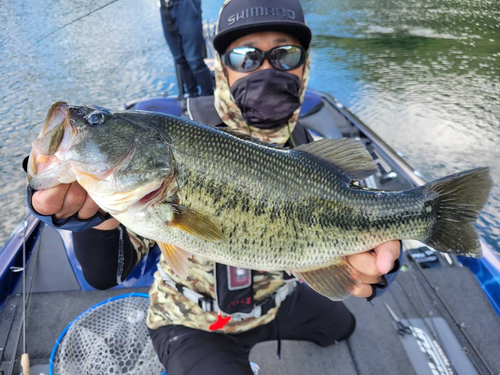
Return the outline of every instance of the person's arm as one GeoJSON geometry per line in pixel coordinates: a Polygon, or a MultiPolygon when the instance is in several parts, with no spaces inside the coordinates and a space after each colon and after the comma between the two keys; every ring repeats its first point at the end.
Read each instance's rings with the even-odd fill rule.
{"type": "Polygon", "coordinates": [[[27,204],[30,210],[34,215],[45,223],[53,227],[72,231],[75,254],[81,266],[86,281],[93,287],[97,289],[107,289],[115,286],[122,282],[131,272],[139,259],[138,253],[134,248],[125,227],[119,226],[119,222],[108,214],[100,212],[99,208],[92,199],[78,183],[64,184],[42,191],[35,191],[28,186],[27,199],[27,204]]]}
{"type": "Polygon", "coordinates": [[[357,273],[356,276],[361,282],[360,286],[354,291],[353,295],[361,298],[365,298],[369,301],[376,297],[381,296],[395,279],[403,263],[403,253],[401,240],[394,240],[385,243],[378,246],[372,251],[356,254],[347,257],[347,260],[357,273]]]}
{"type": "Polygon", "coordinates": [[[138,253],[133,246],[127,231],[122,225],[112,230],[106,230],[90,229],[85,231],[73,232],[73,242],[75,254],[82,268],[82,271],[86,281],[95,289],[104,290],[116,286],[125,280],[132,271],[139,259],[138,253]]]}

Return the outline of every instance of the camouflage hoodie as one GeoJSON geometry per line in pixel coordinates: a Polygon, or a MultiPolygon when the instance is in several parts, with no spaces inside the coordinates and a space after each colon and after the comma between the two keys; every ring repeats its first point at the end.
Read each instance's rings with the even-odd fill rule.
{"type": "MultiPolygon", "coordinates": [[[[215,75],[216,89],[214,95],[214,102],[215,108],[223,122],[230,128],[235,131],[245,134],[250,134],[254,137],[268,143],[285,144],[290,137],[294,129],[298,119],[300,111],[300,105],[294,112],[288,123],[279,129],[261,129],[250,126],[245,122],[244,118],[231,93],[227,78],[225,74],[221,58],[219,54],[215,51],[215,75]]],[[[299,94],[300,98],[300,103],[302,104],[309,77],[310,65],[310,59],[308,53],[304,67],[302,80],[303,84],[299,94]]],[[[222,7],[219,16],[219,21],[223,8],[232,0],[226,0],[222,7]]],[[[218,21],[216,33],[218,32],[218,21]]]]}
{"type": "MultiPolygon", "coordinates": [[[[148,313],[147,326],[152,329],[172,324],[210,331],[208,327],[217,320],[217,312],[205,312],[196,304],[188,299],[176,289],[167,284],[157,271],[150,291],[151,303],[148,313]]],[[[295,111],[291,119],[282,128],[264,131],[260,129],[251,127],[246,124],[241,113],[232,96],[219,54],[215,52],[215,79],[216,83],[215,98],[215,107],[220,117],[232,130],[251,135],[265,142],[284,144],[289,138],[295,127],[300,111],[300,107],[295,111]]],[[[172,280],[202,295],[215,299],[214,282],[214,262],[208,260],[198,256],[194,257],[190,260],[190,269],[186,280],[182,280],[170,269],[162,254],[159,265],[172,280]]],[[[282,272],[265,272],[253,276],[254,301],[258,303],[264,300],[280,288],[284,283],[282,272]]],[[[278,307],[269,310],[265,315],[258,318],[247,318],[240,321],[230,321],[221,329],[216,332],[231,333],[237,333],[246,331],[270,322],[275,318],[278,307]]],[[[302,103],[308,80],[310,61],[307,56],[303,74],[303,85],[299,95],[302,103]]],[[[148,245],[135,236],[133,242],[139,254],[144,254],[148,245]]],[[[222,6],[221,11],[232,0],[228,0],[222,6]]]]}

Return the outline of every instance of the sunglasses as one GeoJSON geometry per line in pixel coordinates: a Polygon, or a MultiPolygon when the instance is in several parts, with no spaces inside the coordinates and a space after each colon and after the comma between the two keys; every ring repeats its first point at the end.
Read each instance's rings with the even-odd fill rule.
{"type": "Polygon", "coordinates": [[[287,71],[296,69],[305,63],[306,53],[305,49],[299,46],[287,45],[274,47],[266,52],[254,47],[236,47],[222,55],[222,59],[225,65],[234,71],[241,72],[251,72],[259,68],[266,57],[273,68],[282,71],[287,71]]]}

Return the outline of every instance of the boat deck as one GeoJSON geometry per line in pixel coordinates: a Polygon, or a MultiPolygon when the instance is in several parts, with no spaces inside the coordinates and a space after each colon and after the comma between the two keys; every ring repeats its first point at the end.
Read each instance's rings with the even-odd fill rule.
{"type": "MultiPolygon", "coordinates": [[[[393,320],[384,304],[388,303],[403,322],[403,315],[412,320],[420,318],[414,307],[398,286],[405,288],[423,316],[428,317],[421,305],[410,272],[401,272],[396,282],[386,294],[368,303],[364,300],[351,297],[344,302],[357,318],[357,325],[353,335],[345,341],[328,348],[321,348],[313,343],[284,341],[282,345],[282,360],[276,358],[276,342],[260,343],[251,352],[250,358],[260,365],[263,374],[346,374],[361,375],[432,374],[429,367],[425,368],[425,363],[416,370],[411,358],[406,351],[403,342],[413,344],[414,354],[420,354],[414,338],[408,334],[403,338],[398,334],[393,320]]],[[[494,374],[500,374],[500,359],[498,355],[500,347],[500,321],[482,292],[471,272],[465,268],[441,268],[424,271],[440,292],[468,336],[494,374]]],[[[470,353],[473,361],[480,367],[479,371],[470,366],[471,372],[462,366],[455,373],[474,374],[474,370],[481,374],[489,374],[488,370],[482,365],[471,346],[448,314],[440,314],[441,310],[445,311],[441,306],[439,311],[433,307],[435,326],[442,317],[458,340],[460,352],[453,353],[445,351],[450,359],[454,354],[457,362],[464,359],[462,347],[470,353]]],[[[428,299],[426,293],[421,290],[428,309],[432,307],[432,301],[428,299]]],[[[429,322],[429,327],[434,328],[429,322]]]]}
{"type": "MultiPolygon", "coordinates": [[[[414,338],[408,334],[403,338],[397,334],[394,322],[384,304],[388,304],[404,322],[403,317],[420,320],[420,316],[400,288],[405,288],[423,317],[429,317],[422,307],[410,272],[401,272],[396,282],[385,295],[374,300],[371,304],[362,299],[350,298],[344,301],[357,318],[357,328],[349,339],[327,348],[322,348],[312,343],[296,341],[282,341],[282,359],[278,360],[276,355],[277,341],[272,341],[259,344],[251,350],[250,359],[260,366],[262,374],[341,374],[376,375],[417,374],[411,359],[405,349],[402,340],[413,341],[414,350],[419,351],[414,338]]],[[[500,373],[500,361],[499,352],[500,323],[498,318],[468,268],[440,268],[425,270],[426,274],[435,285],[470,339],[494,374],[500,373]]],[[[147,293],[147,288],[129,290],[89,291],[72,291],[45,293],[34,293],[31,297],[28,316],[27,349],[31,359],[32,375],[48,374],[48,362],[56,339],[68,324],[82,312],[100,302],[114,296],[134,291],[147,293]]],[[[3,347],[3,358],[0,368],[7,374],[14,351],[14,336],[19,333],[22,316],[22,300],[20,295],[12,295],[6,302],[0,316],[0,343],[10,343],[3,347]]],[[[432,302],[419,284],[426,306],[434,313],[433,320],[437,322],[442,316],[462,347],[470,353],[472,360],[481,369],[477,373],[489,374],[462,333],[442,306],[432,309],[432,302]]],[[[17,362],[13,373],[19,373],[17,362]]],[[[475,372],[461,372],[468,375],[475,372]]],[[[449,357],[456,354],[447,353],[449,357]]]]}

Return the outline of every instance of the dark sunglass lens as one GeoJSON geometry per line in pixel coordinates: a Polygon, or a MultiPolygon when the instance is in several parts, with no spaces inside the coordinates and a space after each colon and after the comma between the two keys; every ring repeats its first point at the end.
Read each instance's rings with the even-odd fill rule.
{"type": "Polygon", "coordinates": [[[237,71],[243,72],[247,72],[252,71],[258,68],[260,63],[261,57],[261,52],[255,48],[249,47],[239,47],[241,48],[236,48],[230,51],[228,57],[228,63],[231,68],[237,71]]]}
{"type": "Polygon", "coordinates": [[[277,69],[282,70],[292,70],[298,68],[303,62],[303,51],[301,48],[294,46],[281,46],[273,49],[271,56],[271,62],[273,66],[277,69]]]}

